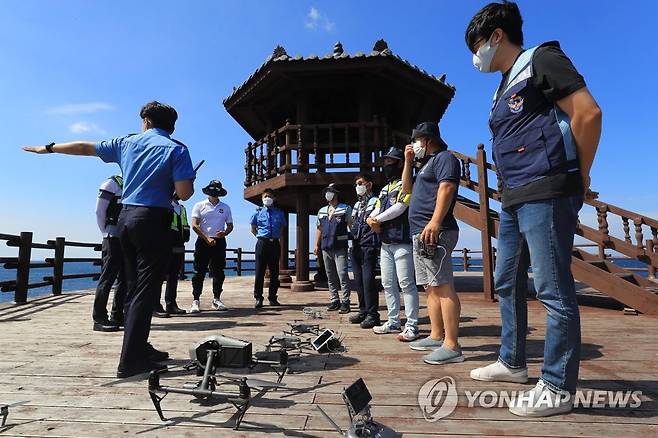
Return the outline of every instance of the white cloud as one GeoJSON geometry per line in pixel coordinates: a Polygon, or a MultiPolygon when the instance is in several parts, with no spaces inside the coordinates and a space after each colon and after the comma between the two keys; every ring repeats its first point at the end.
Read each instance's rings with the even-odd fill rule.
{"type": "Polygon", "coordinates": [[[307,15],[307,18],[305,22],[305,27],[312,30],[316,30],[321,29],[331,33],[335,28],[335,22],[331,21],[327,15],[321,14],[319,10],[312,6],[307,15]]]}
{"type": "Polygon", "coordinates": [[[99,127],[97,124],[89,122],[83,121],[72,123],[69,127],[70,132],[75,133],[73,134],[91,133],[106,134],[106,131],[99,127]]]}
{"type": "Polygon", "coordinates": [[[83,103],[67,104],[46,109],[46,114],[51,115],[64,115],[85,114],[94,113],[96,112],[114,110],[113,106],[104,102],[91,102],[87,103],[83,103]]]}

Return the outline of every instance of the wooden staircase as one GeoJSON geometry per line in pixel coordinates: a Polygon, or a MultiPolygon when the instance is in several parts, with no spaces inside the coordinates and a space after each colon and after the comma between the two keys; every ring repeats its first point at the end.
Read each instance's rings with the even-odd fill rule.
{"type": "MultiPolygon", "coordinates": [[[[586,206],[595,208],[598,224],[597,229],[578,223],[577,234],[587,241],[587,245],[574,245],[572,260],[572,272],[576,280],[590,286],[606,296],[642,313],[652,315],[658,315],[658,282],[655,277],[658,266],[658,220],[596,200],[585,202],[586,206]],[[621,259],[639,261],[646,268],[626,268],[614,263],[612,257],[606,251],[613,251],[622,255],[621,259]],[[624,236],[620,237],[611,235],[609,224],[609,214],[620,219],[624,236]],[[585,247],[597,248],[598,255],[585,251],[585,247]],[[638,270],[647,272],[647,277],[637,274],[638,270]],[[651,235],[650,239],[644,239],[647,232],[651,235]],[[633,237],[631,233],[631,221],[634,229],[633,237]]],[[[465,223],[481,231],[482,242],[485,298],[494,300],[493,271],[495,251],[491,243],[491,238],[497,238],[499,219],[498,213],[489,207],[489,200],[500,201],[501,183],[499,179],[497,189],[488,187],[488,174],[496,172],[495,166],[487,161],[483,145],[479,145],[476,158],[453,152],[462,164],[461,186],[478,194],[478,202],[459,195],[454,209],[455,217],[465,223]],[[473,180],[470,167],[473,163],[477,168],[477,180],[473,180]]]]}

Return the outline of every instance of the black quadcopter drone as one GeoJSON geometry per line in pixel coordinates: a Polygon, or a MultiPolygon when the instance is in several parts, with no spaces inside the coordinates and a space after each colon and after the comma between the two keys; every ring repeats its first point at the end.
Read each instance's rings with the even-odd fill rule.
{"type": "Polygon", "coordinates": [[[256,398],[271,389],[285,386],[281,381],[287,367],[287,356],[285,351],[271,353],[276,353],[278,357],[253,357],[251,353],[252,343],[220,335],[207,337],[193,345],[190,350],[191,364],[184,368],[189,371],[195,370],[202,375],[202,381],[185,383],[182,388],[165,386],[161,386],[161,376],[162,370],[151,372],[148,383],[149,394],[156,410],[161,420],[166,422],[161,406],[162,400],[170,393],[190,395],[201,400],[212,400],[232,404],[236,409],[236,422],[234,429],[238,429],[252,400],[252,389],[260,390],[256,398]],[[266,364],[274,368],[283,366],[283,372],[277,372],[279,378],[277,382],[273,382],[245,377],[237,379],[225,376],[221,376],[216,373],[218,368],[251,368],[260,363],[266,364]],[[236,385],[237,390],[229,391],[220,391],[219,386],[236,385]],[[218,378],[226,379],[221,382],[218,378]]]}

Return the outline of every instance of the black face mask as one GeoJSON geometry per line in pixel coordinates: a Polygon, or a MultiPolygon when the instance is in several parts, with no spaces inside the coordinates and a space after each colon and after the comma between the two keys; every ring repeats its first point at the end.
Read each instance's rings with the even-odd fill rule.
{"type": "Polygon", "coordinates": [[[393,179],[398,178],[401,176],[401,169],[395,164],[389,164],[383,166],[383,171],[387,181],[389,181],[393,179]]]}

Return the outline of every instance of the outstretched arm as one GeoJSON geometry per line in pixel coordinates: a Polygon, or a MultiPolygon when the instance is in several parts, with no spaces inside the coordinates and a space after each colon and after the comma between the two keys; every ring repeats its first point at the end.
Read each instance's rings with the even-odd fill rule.
{"type": "MultiPolygon", "coordinates": [[[[95,147],[95,143],[84,141],[73,141],[75,142],[61,143],[56,143],[50,148],[53,153],[57,153],[70,155],[91,156],[97,156],[95,147]]],[[[46,147],[47,146],[26,146],[22,148],[25,151],[40,154],[46,154],[50,153],[46,147]]]]}

